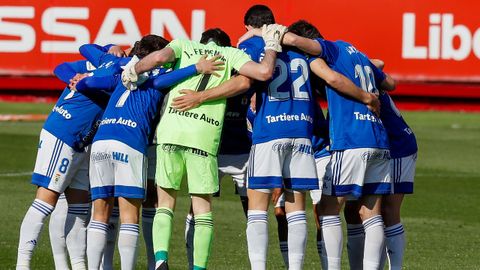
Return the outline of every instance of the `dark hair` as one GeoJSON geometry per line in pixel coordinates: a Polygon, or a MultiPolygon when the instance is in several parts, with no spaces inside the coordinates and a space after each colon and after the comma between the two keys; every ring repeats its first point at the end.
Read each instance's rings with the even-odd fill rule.
{"type": "Polygon", "coordinates": [[[219,28],[211,28],[213,29],[209,29],[202,33],[201,40],[200,38],[200,43],[206,44],[211,41],[215,43],[219,46],[231,46],[231,42],[230,38],[227,33],[226,33],[222,30],[219,28]]]}
{"type": "Polygon", "coordinates": [[[135,43],[133,47],[128,56],[132,56],[135,55],[139,58],[143,58],[144,57],[152,52],[163,49],[169,42],[169,41],[162,37],[155,35],[147,35],[143,37],[142,38],[142,39],[136,42],[135,43]]]}
{"type": "Polygon", "coordinates": [[[263,26],[265,24],[273,24],[275,23],[275,19],[272,10],[268,7],[264,5],[254,5],[248,9],[244,16],[244,24],[248,26],[251,26],[255,28],[259,28],[263,26]]]}
{"type": "Polygon", "coordinates": [[[288,27],[288,32],[290,32],[303,37],[313,39],[318,38],[322,38],[323,40],[323,37],[316,27],[310,23],[304,20],[300,20],[293,23],[289,26],[288,27]]]}

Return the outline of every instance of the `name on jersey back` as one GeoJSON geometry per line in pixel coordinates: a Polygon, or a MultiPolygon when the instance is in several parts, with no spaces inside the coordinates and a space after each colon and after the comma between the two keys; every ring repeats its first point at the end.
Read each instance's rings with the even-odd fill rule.
{"type": "Polygon", "coordinates": [[[373,115],[368,113],[364,114],[363,114],[359,112],[354,112],[355,120],[366,121],[377,122],[381,122],[381,120],[373,115]]]}
{"type": "Polygon", "coordinates": [[[71,119],[72,117],[72,116],[68,111],[68,110],[63,108],[63,106],[58,107],[58,106],[55,105],[52,110],[52,112],[55,112],[59,114],[66,119],[71,119]]]}
{"type": "Polygon", "coordinates": [[[107,118],[102,120],[100,124],[100,126],[104,125],[108,125],[113,124],[129,126],[130,127],[135,128],[137,127],[137,123],[134,121],[130,119],[125,119],[121,117],[117,118],[107,118]]]}
{"type": "Polygon", "coordinates": [[[273,115],[275,116],[269,115],[265,116],[267,123],[283,122],[286,121],[286,122],[293,121],[306,121],[310,123],[313,123],[313,118],[309,115],[302,113],[300,115],[296,114],[288,114],[284,113],[279,115],[273,115]]]}

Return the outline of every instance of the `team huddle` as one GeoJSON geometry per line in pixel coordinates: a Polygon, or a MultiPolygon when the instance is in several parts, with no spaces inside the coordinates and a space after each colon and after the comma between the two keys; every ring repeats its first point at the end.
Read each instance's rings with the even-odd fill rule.
{"type": "Polygon", "coordinates": [[[56,269],[112,269],[114,251],[117,244],[122,269],[135,269],[141,221],[143,238],[147,247],[148,269],[168,269],[169,251],[177,193],[181,189],[183,180],[187,181],[191,202],[190,213],[186,216],[185,237],[189,265],[184,266],[195,270],[207,269],[213,238],[212,196],[219,196],[220,179],[226,174],[232,177],[246,217],[247,246],[251,270],[267,269],[268,229],[268,210],[270,202],[274,204],[281,253],[287,270],[303,269],[307,237],[306,198],[308,193],[312,199],[317,233],[317,247],[322,269],[341,269],[343,235],[340,215],[343,207],[347,228],[347,249],[351,269],[383,269],[387,259],[391,269],[402,269],[405,238],[400,212],[403,195],[413,193],[417,147],[414,134],[405,122],[387,92],[395,89],[395,81],[383,71],[384,62],[370,58],[347,42],[325,40],[316,27],[301,19],[287,27],[276,23],[272,11],[264,5],[254,5],[245,13],[244,22],[247,32],[240,39],[237,48],[232,47],[229,36],[218,27],[203,32],[200,42],[177,39],[170,41],[155,35],[147,35],[126,51],[115,45],[85,44],[78,49],[84,60],[63,63],[55,68],[54,75],[67,84],[41,130],[32,183],[38,186],[36,197],[26,214],[21,226],[16,269],[30,269],[30,262],[45,220],[51,214],[49,230],[56,269]],[[328,106],[326,117],[319,105],[319,97],[326,98],[328,106]]]}

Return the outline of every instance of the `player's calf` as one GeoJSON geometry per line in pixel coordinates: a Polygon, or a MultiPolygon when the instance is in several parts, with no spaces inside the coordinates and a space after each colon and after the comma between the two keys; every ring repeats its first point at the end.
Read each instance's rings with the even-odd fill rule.
{"type": "Polygon", "coordinates": [[[302,269],[304,260],[307,236],[307,225],[305,209],[305,191],[301,191],[285,190],[285,204],[286,216],[288,224],[288,269],[302,269]]]}
{"type": "Polygon", "coordinates": [[[121,223],[119,232],[118,245],[121,261],[121,269],[134,269],[136,261],[137,256],[137,249],[139,233],[139,210],[142,203],[143,199],[135,199],[119,197],[119,203],[121,223]]]}

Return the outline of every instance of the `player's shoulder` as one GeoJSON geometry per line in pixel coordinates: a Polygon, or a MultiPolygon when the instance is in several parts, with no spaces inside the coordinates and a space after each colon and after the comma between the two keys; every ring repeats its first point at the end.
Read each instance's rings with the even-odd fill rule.
{"type": "Polygon", "coordinates": [[[296,59],[296,61],[299,61],[299,59],[306,61],[307,63],[310,62],[311,60],[309,61],[309,56],[303,52],[296,48],[290,47],[284,47],[282,52],[278,54],[277,53],[277,58],[278,58],[286,62],[290,62],[296,59]]]}
{"type": "Polygon", "coordinates": [[[204,44],[199,43],[201,42],[186,39],[184,38],[179,38],[177,39],[171,40],[167,46],[168,47],[177,47],[194,46],[200,46],[204,44]]]}
{"type": "Polygon", "coordinates": [[[362,51],[358,50],[356,46],[353,44],[349,42],[342,40],[338,40],[333,42],[340,48],[347,53],[352,54],[358,54],[368,58],[362,51]]]}
{"type": "Polygon", "coordinates": [[[241,46],[249,46],[260,47],[264,47],[264,43],[265,45],[263,38],[256,36],[254,36],[244,41],[239,44],[239,48],[241,46]]]}

